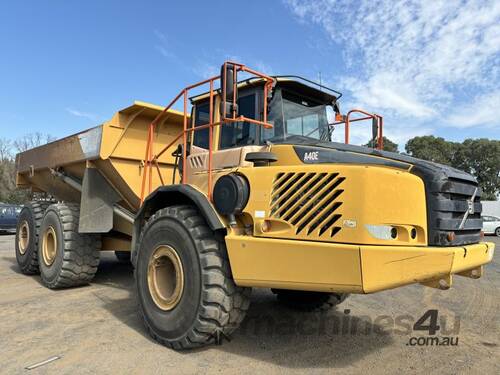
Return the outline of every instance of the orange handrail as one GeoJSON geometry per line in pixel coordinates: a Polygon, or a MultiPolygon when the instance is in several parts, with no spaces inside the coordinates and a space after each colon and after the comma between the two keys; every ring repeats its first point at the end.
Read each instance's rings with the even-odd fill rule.
{"type": "MultiPolygon", "coordinates": [[[[238,72],[242,71],[264,79],[264,96],[263,117],[262,121],[241,116],[236,116],[234,109],[228,118],[226,111],[225,98],[223,98],[223,110],[220,121],[214,123],[214,82],[221,79],[221,75],[215,76],[186,87],[155,117],[149,126],[144,163],[144,172],[142,178],[140,203],[144,202],[146,190],[146,183],[148,186],[148,194],[151,193],[153,176],[152,171],[154,166],[158,173],[161,184],[165,185],[157,159],[162,155],[182,138],[183,149],[182,154],[183,171],[181,183],[186,183],[187,138],[189,133],[208,128],[209,132],[208,167],[208,183],[207,196],[211,200],[213,152],[213,127],[236,122],[248,122],[268,128],[272,128],[272,124],[267,122],[267,107],[268,93],[272,88],[274,81],[272,77],[249,68],[242,64],[227,60],[224,64],[224,75],[227,71],[227,64],[233,65],[233,89],[235,93],[238,84],[236,77],[238,72]],[[175,139],[157,153],[153,155],[155,127],[162,116],[183,96],[183,130],[175,139]],[[194,127],[188,127],[187,103],[189,90],[209,83],[209,123],[194,127]]],[[[349,137],[350,123],[363,120],[374,119],[378,120],[377,143],[377,148],[383,150],[383,120],[382,116],[357,109],[353,109],[348,112],[346,116],[339,116],[343,119],[330,125],[345,123],[345,143],[349,145],[349,137]],[[355,113],[362,113],[365,117],[352,119],[349,117],[355,113]]],[[[233,95],[233,108],[236,108],[236,95],[233,95]]]]}
{"type": "Polygon", "coordinates": [[[344,143],[349,145],[350,127],[350,123],[354,122],[367,120],[372,119],[376,119],[378,123],[377,136],[377,149],[383,150],[383,117],[380,115],[374,113],[370,113],[360,109],[353,109],[348,112],[346,116],[341,116],[343,117],[343,121],[338,121],[330,125],[336,125],[344,123],[345,125],[345,139],[344,143]],[[365,115],[365,117],[356,118],[354,119],[350,119],[350,116],[355,113],[359,113],[365,115]]]}
{"type": "MultiPolygon", "coordinates": [[[[153,120],[149,126],[148,131],[143,173],[141,187],[141,193],[140,202],[143,203],[145,198],[146,182],[148,186],[148,194],[151,193],[153,176],[152,171],[154,164],[160,179],[161,184],[164,185],[164,183],[158,162],[158,158],[178,141],[182,136],[183,152],[183,171],[181,183],[186,183],[187,138],[189,133],[207,128],[209,129],[208,170],[208,186],[207,195],[211,201],[212,169],[213,137],[213,127],[236,122],[243,121],[252,123],[263,126],[266,128],[272,128],[272,124],[267,122],[267,93],[272,87],[274,78],[249,68],[242,64],[231,61],[225,61],[223,71],[226,72],[227,64],[234,65],[233,73],[234,93],[237,87],[236,73],[242,71],[264,79],[264,103],[263,120],[261,121],[243,116],[237,116],[234,110],[230,117],[227,117],[225,104],[223,107],[224,111],[219,122],[214,122],[213,119],[214,82],[221,79],[221,76],[215,76],[184,88],[153,120]],[[154,130],[160,118],[183,96],[183,131],[171,142],[155,155],[153,155],[154,139],[154,130]],[[199,126],[188,128],[187,102],[189,90],[209,83],[209,123],[199,126]]],[[[236,96],[233,94],[233,108],[236,108],[236,96]]]]}

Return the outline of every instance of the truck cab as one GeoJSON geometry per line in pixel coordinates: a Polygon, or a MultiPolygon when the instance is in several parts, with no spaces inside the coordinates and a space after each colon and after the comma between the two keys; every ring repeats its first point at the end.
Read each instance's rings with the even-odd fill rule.
{"type": "MultiPolygon", "coordinates": [[[[208,169],[208,160],[209,148],[212,152],[214,174],[221,173],[225,170],[254,165],[253,161],[246,160],[248,154],[262,153],[269,152],[273,145],[294,143],[299,144],[312,143],[320,141],[330,141],[334,129],[335,119],[341,116],[337,100],[341,95],[340,93],[297,76],[274,77],[275,82],[272,92],[268,97],[267,112],[267,122],[273,127],[267,128],[259,124],[243,121],[225,123],[213,128],[212,143],[210,148],[210,129],[206,127],[192,132],[189,144],[187,170],[187,181],[197,184],[202,190],[207,191],[207,178],[202,176],[208,169]]],[[[239,82],[236,102],[238,115],[263,122],[264,104],[264,79],[254,78],[239,82]]],[[[212,123],[219,123],[221,118],[219,109],[222,104],[220,89],[218,94],[214,95],[211,112],[209,94],[205,93],[191,98],[192,108],[190,126],[195,129],[209,123],[212,112],[212,123]]]]}
{"type": "MultiPolygon", "coordinates": [[[[282,143],[288,140],[305,137],[314,140],[330,141],[332,129],[329,125],[334,122],[335,114],[339,114],[337,99],[341,94],[320,86],[314,88],[316,84],[299,77],[286,77],[276,77],[275,86],[269,99],[268,112],[268,122],[274,127],[267,129],[254,123],[244,122],[231,123],[223,125],[216,133],[217,145],[220,150],[238,147],[264,145],[271,143],[282,143]]],[[[263,79],[250,79],[239,83],[237,104],[239,115],[263,121],[263,79]]],[[[209,110],[209,95],[205,94],[191,99],[194,106],[193,126],[198,126],[208,122],[209,110]]],[[[193,144],[198,147],[208,149],[208,128],[195,133],[193,144]]],[[[216,97],[215,109],[219,104],[220,96],[216,97]]],[[[213,111],[215,115],[218,115],[217,111],[213,111]]],[[[212,120],[217,121],[218,117],[212,120]]]]}
{"type": "Polygon", "coordinates": [[[141,314],[149,331],[158,342],[175,349],[195,348],[231,334],[242,321],[248,308],[250,288],[271,288],[279,300],[293,307],[311,310],[329,308],[341,303],[350,293],[367,294],[416,283],[440,289],[450,289],[454,275],[476,279],[482,276],[483,266],[492,260],[495,244],[482,241],[481,192],[477,180],[470,174],[442,165],[383,150],[383,117],[356,108],[342,115],[338,103],[341,93],[298,77],[271,77],[238,63],[225,62],[219,75],[185,88],[165,107],[139,102],[118,112],[105,124],[20,154],[16,157],[17,186],[30,187],[58,199],[28,202],[21,212],[16,239],[16,258],[23,274],[40,273],[43,284],[50,288],[61,288],[89,283],[97,270],[100,250],[130,251],[141,314]],[[356,121],[371,121],[372,148],[349,145],[349,126],[356,121]],[[209,84],[209,92],[191,97],[189,106],[189,90],[209,84]],[[332,142],[332,131],[344,127],[344,142],[332,142]],[[237,72],[252,74],[255,78],[238,81],[237,72]],[[183,97],[183,112],[171,109],[183,97]]]}

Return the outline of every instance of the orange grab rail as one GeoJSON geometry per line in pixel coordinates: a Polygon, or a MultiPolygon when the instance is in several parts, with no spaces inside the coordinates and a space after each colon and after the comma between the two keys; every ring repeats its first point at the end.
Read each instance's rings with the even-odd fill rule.
{"type": "Polygon", "coordinates": [[[348,112],[346,116],[341,116],[343,120],[335,122],[331,125],[345,124],[345,144],[349,144],[350,129],[350,125],[352,122],[365,121],[363,120],[375,119],[378,125],[377,134],[377,144],[376,148],[383,151],[383,117],[380,115],[374,113],[370,113],[360,109],[353,109],[348,112]],[[356,113],[364,115],[366,116],[362,117],[351,119],[351,115],[356,113]]]}
{"type": "MultiPolygon", "coordinates": [[[[159,175],[160,183],[164,186],[164,182],[158,162],[158,158],[174,145],[182,138],[183,150],[182,161],[183,165],[182,184],[186,183],[186,172],[187,143],[188,133],[208,128],[209,132],[208,167],[208,197],[211,201],[212,169],[213,139],[213,127],[222,125],[242,121],[248,122],[263,126],[266,128],[272,128],[272,124],[267,122],[267,107],[268,93],[272,88],[274,78],[249,68],[242,64],[230,61],[225,61],[223,72],[227,72],[227,65],[233,65],[233,90],[236,91],[237,86],[237,82],[236,78],[237,72],[246,72],[250,74],[264,79],[264,102],[263,121],[261,121],[243,116],[239,116],[233,111],[231,117],[227,117],[225,104],[223,107],[224,111],[219,122],[213,122],[214,107],[214,82],[221,79],[221,76],[215,76],[186,87],[155,117],[149,126],[145,153],[143,177],[142,178],[140,203],[144,202],[147,184],[149,195],[152,191],[153,175],[153,165],[159,175]],[[153,153],[155,128],[159,121],[166,113],[182,96],[183,98],[183,131],[171,142],[155,155],[153,153]],[[193,89],[209,83],[209,123],[199,126],[188,128],[188,117],[187,113],[188,101],[188,92],[193,89]]],[[[236,95],[233,95],[233,108],[235,108],[236,100],[236,95]]]]}

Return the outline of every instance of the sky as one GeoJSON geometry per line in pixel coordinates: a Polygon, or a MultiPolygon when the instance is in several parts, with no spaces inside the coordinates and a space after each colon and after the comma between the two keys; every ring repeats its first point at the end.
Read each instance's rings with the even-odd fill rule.
{"type": "MultiPolygon", "coordinates": [[[[0,0],[0,137],[14,139],[30,132],[41,132],[63,137],[101,123],[136,100],[165,105],[185,86],[216,74],[224,60],[231,59],[268,74],[294,74],[317,80],[343,93],[341,109],[344,113],[354,107],[384,115],[384,134],[404,148],[405,141],[415,136],[433,135],[456,141],[472,138],[500,139],[500,117],[497,113],[500,103],[500,1],[369,1],[299,0],[215,1],[142,1],[85,0],[8,1],[0,0]]],[[[370,135],[369,126],[360,124],[352,127],[352,143],[365,143],[370,135]]],[[[342,140],[340,130],[333,137],[342,140]]]]}

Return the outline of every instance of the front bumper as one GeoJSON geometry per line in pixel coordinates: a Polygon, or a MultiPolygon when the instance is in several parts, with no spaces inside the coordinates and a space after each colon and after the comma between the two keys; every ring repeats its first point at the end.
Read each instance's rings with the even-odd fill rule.
{"type": "Polygon", "coordinates": [[[446,289],[450,287],[453,273],[474,278],[479,278],[482,274],[482,266],[492,260],[495,246],[493,243],[483,242],[478,244],[456,247],[395,247],[361,246],[360,250],[363,292],[370,293],[413,283],[422,283],[426,285],[446,289]]]}
{"type": "Polygon", "coordinates": [[[225,237],[232,273],[236,284],[242,286],[329,292],[370,293],[414,283],[420,283],[445,289],[450,286],[453,273],[476,278],[482,275],[482,266],[492,260],[494,249],[494,243],[481,243],[456,247],[376,246],[275,239],[231,234],[225,237]]]}

